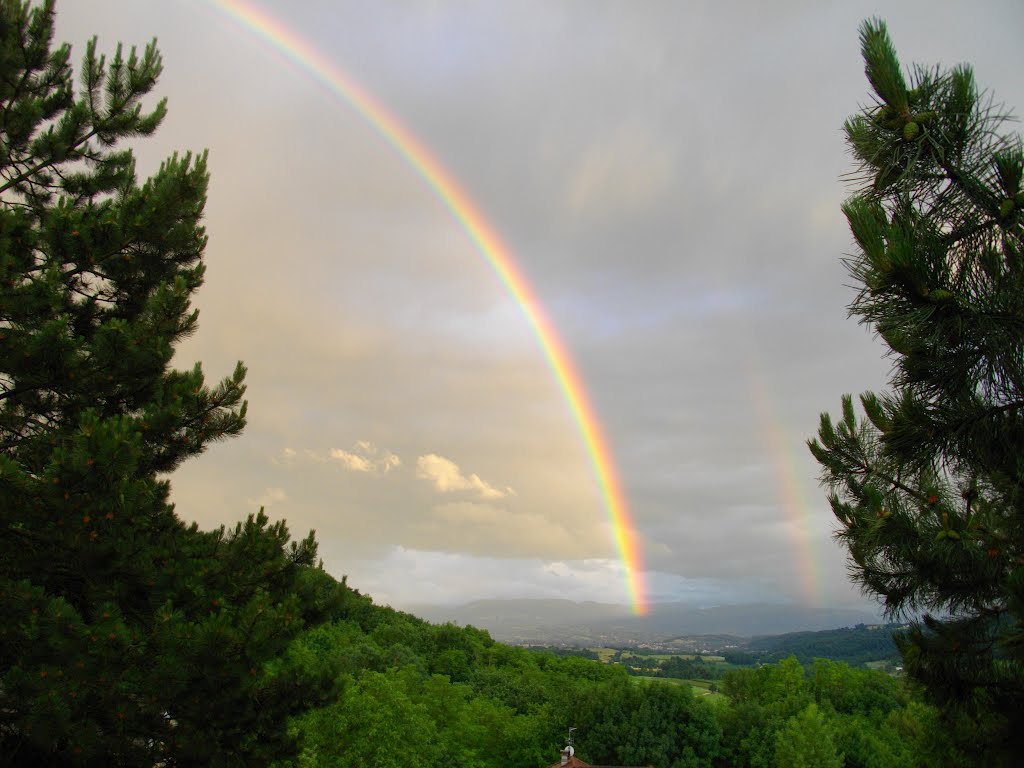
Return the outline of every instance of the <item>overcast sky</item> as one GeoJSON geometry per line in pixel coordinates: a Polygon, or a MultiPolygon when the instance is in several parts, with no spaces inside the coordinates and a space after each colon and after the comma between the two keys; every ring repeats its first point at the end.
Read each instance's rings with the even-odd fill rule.
{"type": "MultiPolygon", "coordinates": [[[[838,178],[852,167],[839,128],[868,97],[856,32],[863,17],[883,15],[904,63],[973,63],[979,83],[1016,111],[1024,108],[1024,3],[1006,2],[654,2],[261,0],[252,3],[288,26],[384,105],[458,181],[508,246],[577,365],[615,459],[639,537],[651,599],[715,604],[761,599],[856,605],[815,464],[804,446],[823,410],[837,411],[842,393],[884,388],[889,366],[879,342],[845,315],[852,293],[840,259],[852,246],[839,206],[850,190],[838,178]]],[[[157,38],[166,69],[157,90],[169,99],[169,115],[157,136],[137,145],[142,175],[173,151],[210,149],[207,280],[197,297],[201,326],[175,359],[182,368],[200,359],[212,381],[228,374],[238,358],[248,365],[249,425],[241,438],[216,445],[172,476],[178,513],[207,527],[233,522],[263,506],[300,536],[315,528],[326,569],[383,603],[461,602],[485,597],[554,597],[624,603],[628,598],[614,540],[580,433],[523,313],[432,189],[352,108],[205,0],[59,0],[58,38],[74,43],[76,61],[93,33],[104,50],[157,38]]]]}

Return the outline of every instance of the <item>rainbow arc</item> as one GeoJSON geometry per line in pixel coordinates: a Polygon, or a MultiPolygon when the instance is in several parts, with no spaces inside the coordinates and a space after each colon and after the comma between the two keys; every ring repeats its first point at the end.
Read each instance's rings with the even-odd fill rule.
{"type": "Polygon", "coordinates": [[[486,218],[453,177],[414,135],[382,105],[312,45],[274,16],[250,2],[239,0],[211,0],[215,7],[269,45],[299,69],[349,105],[397,152],[431,189],[472,241],[480,254],[519,307],[538,341],[548,365],[573,416],[597,481],[625,576],[626,587],[634,612],[641,614],[648,610],[639,542],[610,450],[581,378],[568,352],[509,248],[503,243],[486,218]]]}

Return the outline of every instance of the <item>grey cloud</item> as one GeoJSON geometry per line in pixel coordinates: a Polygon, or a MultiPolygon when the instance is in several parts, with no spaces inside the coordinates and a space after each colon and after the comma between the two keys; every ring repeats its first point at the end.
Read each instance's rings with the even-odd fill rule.
{"type": "MultiPolygon", "coordinates": [[[[824,600],[855,601],[813,462],[803,446],[823,409],[835,409],[842,393],[882,387],[889,367],[878,343],[844,316],[851,295],[839,258],[852,247],[838,205],[849,189],[837,178],[850,168],[839,127],[866,95],[855,27],[877,9],[870,2],[699,3],[380,3],[267,0],[259,5],[285,21],[389,108],[449,171],[502,237],[575,362],[616,461],[645,554],[652,595],[766,595],[807,599],[811,574],[824,600]]],[[[210,148],[208,281],[198,295],[200,330],[175,357],[183,368],[200,358],[211,380],[229,372],[239,357],[249,365],[250,424],[242,438],[217,446],[173,475],[173,497],[182,516],[209,525],[232,522],[268,501],[297,535],[315,527],[328,568],[373,594],[411,601],[419,584],[447,597],[614,594],[623,599],[613,532],[578,428],[522,311],[433,190],[349,106],[206,4],[158,0],[65,2],[58,7],[59,35],[81,44],[95,32],[103,48],[158,36],[167,66],[158,91],[169,98],[170,115],[155,139],[140,143],[141,174],[174,150],[210,148]],[[445,457],[482,484],[447,495],[416,475],[416,456],[445,457]],[[384,450],[404,461],[384,474],[384,450]],[[482,488],[516,493],[481,499],[482,488]]],[[[884,9],[904,60],[973,63],[980,81],[1017,110],[1024,109],[1021,3],[1003,0],[972,6],[905,0],[884,9]]]]}

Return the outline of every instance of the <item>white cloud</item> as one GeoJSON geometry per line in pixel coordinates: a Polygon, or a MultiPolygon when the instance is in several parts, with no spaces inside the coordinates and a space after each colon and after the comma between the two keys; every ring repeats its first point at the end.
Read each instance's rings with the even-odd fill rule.
{"type": "Polygon", "coordinates": [[[379,449],[368,441],[362,440],[355,442],[352,452],[341,449],[332,449],[329,454],[330,459],[337,462],[350,471],[382,475],[400,467],[402,463],[400,457],[385,449],[379,449]]]}
{"type": "Polygon", "coordinates": [[[371,442],[364,440],[354,442],[351,451],[337,448],[331,449],[325,454],[306,448],[301,453],[290,447],[286,447],[277,455],[271,458],[271,463],[280,466],[293,466],[301,459],[316,464],[327,464],[333,461],[338,463],[347,470],[360,473],[382,475],[400,467],[402,463],[400,457],[388,450],[378,448],[371,442]]]}
{"type": "Polygon", "coordinates": [[[436,454],[427,454],[417,458],[417,477],[431,482],[436,490],[442,493],[448,493],[464,491],[472,491],[477,493],[481,499],[493,500],[516,494],[514,490],[507,486],[503,489],[496,488],[475,474],[465,475],[455,462],[436,454]]]}
{"type": "Polygon", "coordinates": [[[340,449],[332,449],[330,452],[330,457],[338,462],[348,469],[354,471],[367,473],[373,470],[373,466],[369,459],[340,449]]]}

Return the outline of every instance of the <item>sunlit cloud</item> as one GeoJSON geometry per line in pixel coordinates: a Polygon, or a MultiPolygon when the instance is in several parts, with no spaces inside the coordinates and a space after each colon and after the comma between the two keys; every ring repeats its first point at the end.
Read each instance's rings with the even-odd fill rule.
{"type": "Polygon", "coordinates": [[[329,456],[346,468],[352,471],[368,473],[372,471],[373,465],[371,461],[365,457],[339,449],[332,449],[329,456]]]}
{"type": "Polygon", "coordinates": [[[400,457],[385,449],[379,449],[370,442],[362,440],[355,443],[351,452],[341,449],[332,449],[328,457],[350,471],[362,473],[369,473],[382,475],[400,467],[402,463],[400,457]]]}
{"type": "Polygon", "coordinates": [[[402,458],[388,450],[379,448],[369,441],[359,440],[354,443],[351,450],[332,448],[326,454],[307,448],[300,453],[293,448],[287,447],[271,460],[273,464],[280,466],[292,466],[303,460],[308,463],[324,465],[334,462],[350,471],[365,474],[383,475],[402,466],[402,458]]]}
{"type": "Polygon", "coordinates": [[[432,484],[437,491],[444,493],[467,491],[475,492],[480,499],[493,500],[515,494],[513,489],[507,486],[503,489],[498,488],[483,480],[476,474],[465,475],[455,462],[436,454],[428,454],[418,457],[416,474],[418,478],[426,480],[432,484]]]}

